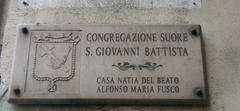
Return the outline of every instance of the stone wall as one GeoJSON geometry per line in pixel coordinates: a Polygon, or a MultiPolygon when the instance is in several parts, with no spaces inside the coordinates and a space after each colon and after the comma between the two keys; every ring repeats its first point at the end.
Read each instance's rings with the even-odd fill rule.
{"type": "Polygon", "coordinates": [[[2,48],[2,41],[4,34],[4,30],[6,23],[7,16],[8,12],[8,2],[9,4],[8,0],[1,0],[0,3],[0,54],[1,56],[2,48]]]}
{"type": "Polygon", "coordinates": [[[18,0],[11,0],[9,4],[8,15],[4,32],[3,49],[1,60],[1,66],[0,71],[3,77],[7,80],[6,83],[9,84],[11,76],[11,69],[16,39],[16,26],[19,24],[201,24],[205,43],[207,71],[210,99],[210,105],[206,107],[196,106],[150,106],[106,105],[22,105],[13,105],[7,103],[7,95],[0,100],[0,111],[80,111],[91,111],[89,110],[98,111],[239,111],[240,107],[240,62],[240,13],[239,0],[202,0],[202,7],[194,9],[180,8],[135,8],[133,7],[129,8],[122,5],[107,7],[90,8],[86,7],[76,8],[64,8],[58,7],[38,9],[27,8],[30,4],[26,5],[22,4],[24,8],[19,8],[18,0]]]}

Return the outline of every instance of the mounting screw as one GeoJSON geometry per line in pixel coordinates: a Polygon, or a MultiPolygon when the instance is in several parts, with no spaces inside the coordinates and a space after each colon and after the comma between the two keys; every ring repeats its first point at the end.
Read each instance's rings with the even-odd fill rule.
{"type": "Polygon", "coordinates": [[[29,4],[25,1],[24,1],[21,3],[25,6],[29,6],[29,4]]]}
{"type": "Polygon", "coordinates": [[[193,5],[196,5],[196,2],[193,2],[193,5]]]}
{"type": "Polygon", "coordinates": [[[22,30],[21,30],[23,34],[27,35],[29,32],[27,27],[23,27],[22,30]]]}
{"type": "Polygon", "coordinates": [[[197,29],[192,29],[191,32],[192,35],[197,36],[199,35],[199,31],[198,33],[197,29]]]}
{"type": "Polygon", "coordinates": [[[202,98],[204,96],[203,92],[201,88],[195,88],[194,90],[194,94],[199,97],[202,98]]]}
{"type": "Polygon", "coordinates": [[[18,88],[14,89],[15,96],[16,95],[20,95],[21,91],[19,88],[18,88]]]}

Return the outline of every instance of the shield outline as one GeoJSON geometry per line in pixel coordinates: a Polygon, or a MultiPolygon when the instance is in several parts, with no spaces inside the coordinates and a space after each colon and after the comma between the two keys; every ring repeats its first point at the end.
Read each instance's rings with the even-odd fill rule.
{"type": "MultiPolygon", "coordinates": [[[[33,42],[35,49],[34,61],[33,65],[33,69],[32,76],[35,80],[40,81],[47,81],[49,82],[48,87],[48,91],[51,92],[55,92],[57,90],[57,86],[56,82],[61,81],[67,81],[71,80],[74,76],[75,74],[76,56],[76,46],[81,40],[79,33],[83,30],[80,30],[62,30],[58,31],[54,30],[53,32],[61,32],[63,31],[68,32],[68,31],[70,32],[69,35],[66,36],[66,35],[54,37],[55,36],[48,36],[49,34],[46,36],[34,36],[33,42]],[[64,77],[55,77],[53,78],[45,76],[45,77],[38,76],[36,73],[37,57],[37,48],[40,43],[65,43],[72,44],[72,50],[71,69],[70,74],[64,77]],[[74,31],[75,33],[77,32],[76,36],[73,35],[74,31]]],[[[49,31],[49,30],[47,31],[48,33],[49,31]]],[[[46,75],[48,75],[47,73],[46,75]]],[[[44,31],[43,32],[44,34],[44,31]]]]}

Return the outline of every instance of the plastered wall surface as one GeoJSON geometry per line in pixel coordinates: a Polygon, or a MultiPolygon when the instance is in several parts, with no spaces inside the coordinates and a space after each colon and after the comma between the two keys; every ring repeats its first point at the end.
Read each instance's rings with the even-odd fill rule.
{"type": "Polygon", "coordinates": [[[160,8],[127,8],[120,4],[109,7],[94,8],[69,8],[71,7],[63,8],[58,7],[38,9],[26,8],[19,8],[18,1],[16,0],[11,0],[9,3],[8,16],[4,30],[3,47],[3,51],[2,53],[0,71],[7,84],[9,84],[11,76],[10,72],[13,59],[16,39],[16,28],[17,24],[201,24],[205,43],[207,72],[208,81],[209,85],[210,103],[208,107],[194,106],[151,106],[107,105],[13,105],[7,103],[7,94],[0,101],[0,111],[239,111],[240,109],[240,13],[239,0],[202,0],[201,8],[194,9],[160,8]]]}
{"type": "Polygon", "coordinates": [[[0,44],[2,44],[2,41],[4,29],[6,22],[7,14],[8,4],[7,0],[1,0],[0,3],[0,44]]]}

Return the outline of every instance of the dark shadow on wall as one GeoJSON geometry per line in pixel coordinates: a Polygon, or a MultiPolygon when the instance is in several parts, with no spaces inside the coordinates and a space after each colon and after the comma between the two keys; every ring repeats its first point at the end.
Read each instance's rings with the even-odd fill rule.
{"type": "Polygon", "coordinates": [[[6,22],[7,17],[8,5],[9,0],[0,0],[0,55],[1,57],[2,47],[2,43],[4,32],[4,30],[6,22]]]}

